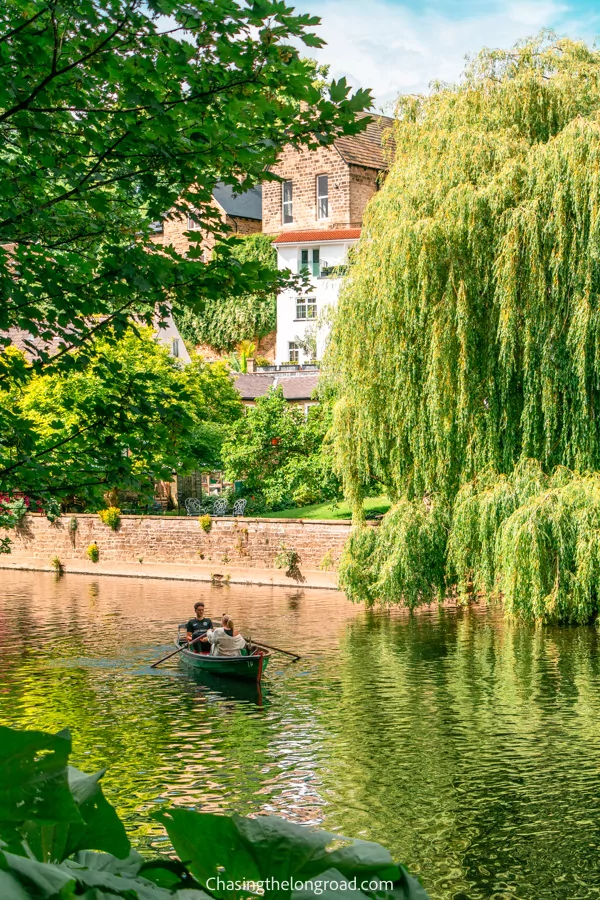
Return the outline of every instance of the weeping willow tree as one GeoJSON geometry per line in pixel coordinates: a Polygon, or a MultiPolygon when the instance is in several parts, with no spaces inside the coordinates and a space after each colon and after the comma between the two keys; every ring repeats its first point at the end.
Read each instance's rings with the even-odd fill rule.
{"type": "MultiPolygon", "coordinates": [[[[581,43],[542,36],[507,51],[484,51],[471,62],[459,85],[437,85],[429,96],[400,100],[393,137],[394,160],[386,181],[369,206],[334,324],[328,362],[339,394],[335,420],[336,452],[348,495],[360,515],[363,487],[373,478],[383,481],[395,502],[410,501],[419,517],[424,496],[446,509],[449,522],[460,487],[488,471],[508,477],[523,459],[536,459],[543,474],[563,465],[577,474],[600,469],[600,311],[600,53],[581,43]]],[[[394,555],[399,572],[406,566],[410,551],[397,528],[394,555]]],[[[380,599],[399,601],[404,593],[397,585],[395,596],[380,589],[380,599]]],[[[446,563],[446,578],[465,579],[446,563]]]]}

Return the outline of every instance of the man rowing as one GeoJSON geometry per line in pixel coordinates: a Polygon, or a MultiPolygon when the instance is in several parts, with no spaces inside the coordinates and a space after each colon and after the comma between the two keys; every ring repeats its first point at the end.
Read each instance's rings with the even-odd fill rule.
{"type": "MultiPolygon", "coordinates": [[[[213,628],[212,620],[204,615],[204,603],[200,601],[194,604],[195,616],[187,622],[186,629],[186,637],[188,642],[194,640],[213,628]]],[[[210,643],[205,640],[200,640],[193,645],[192,649],[197,652],[209,653],[211,649],[210,643]]]]}

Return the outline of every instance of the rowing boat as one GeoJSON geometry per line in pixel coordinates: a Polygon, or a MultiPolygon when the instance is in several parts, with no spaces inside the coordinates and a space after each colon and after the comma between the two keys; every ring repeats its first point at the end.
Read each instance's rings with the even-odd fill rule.
{"type": "MultiPolygon", "coordinates": [[[[259,682],[268,664],[271,655],[269,651],[257,644],[250,644],[248,651],[248,655],[235,657],[214,656],[208,653],[196,652],[192,649],[184,649],[179,653],[179,658],[183,664],[197,670],[201,670],[216,676],[259,682]]],[[[179,648],[185,642],[178,637],[175,642],[175,646],[179,648]]]]}

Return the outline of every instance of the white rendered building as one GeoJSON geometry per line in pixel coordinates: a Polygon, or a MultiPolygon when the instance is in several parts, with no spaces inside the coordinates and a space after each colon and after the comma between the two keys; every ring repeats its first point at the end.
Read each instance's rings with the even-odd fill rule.
{"type": "Polygon", "coordinates": [[[309,276],[311,288],[303,294],[290,290],[282,292],[277,298],[277,325],[276,364],[295,363],[301,365],[322,359],[329,331],[330,316],[337,303],[343,273],[348,261],[348,251],[357,241],[360,235],[360,229],[338,229],[325,231],[289,232],[281,235],[274,242],[277,252],[279,269],[289,269],[293,274],[303,272],[309,276]]]}
{"type": "Polygon", "coordinates": [[[264,182],[262,194],[262,232],[273,235],[280,269],[288,269],[295,273],[303,271],[309,275],[311,289],[303,295],[294,291],[284,291],[277,300],[277,334],[275,363],[303,365],[322,358],[329,331],[328,318],[338,299],[344,269],[348,261],[348,251],[359,240],[363,214],[368,201],[378,189],[381,178],[388,166],[382,143],[384,132],[389,131],[394,120],[373,115],[365,130],[357,135],[337,138],[332,145],[313,150],[286,148],[273,171],[281,180],[264,182]]]}

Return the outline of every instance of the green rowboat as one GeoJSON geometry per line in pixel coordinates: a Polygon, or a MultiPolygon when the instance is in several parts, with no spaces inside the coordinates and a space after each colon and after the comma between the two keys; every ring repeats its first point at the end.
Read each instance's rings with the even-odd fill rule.
{"type": "MultiPolygon", "coordinates": [[[[248,681],[260,682],[263,674],[267,667],[270,657],[270,651],[254,644],[249,647],[249,655],[236,657],[221,657],[186,649],[181,651],[179,658],[183,664],[196,670],[201,670],[214,675],[248,681]]],[[[181,644],[177,639],[175,646],[180,648],[181,644]]]]}

